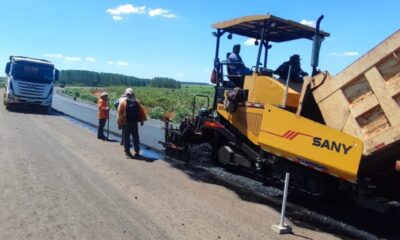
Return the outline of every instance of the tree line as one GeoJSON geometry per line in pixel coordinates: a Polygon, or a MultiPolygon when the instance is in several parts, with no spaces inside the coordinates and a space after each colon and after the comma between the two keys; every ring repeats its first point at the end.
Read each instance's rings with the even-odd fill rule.
{"type": "Polygon", "coordinates": [[[169,78],[159,77],[155,77],[150,81],[150,85],[151,87],[166,88],[178,89],[181,88],[180,82],[177,81],[173,79],[169,78]]]}
{"type": "Polygon", "coordinates": [[[111,86],[148,86],[162,88],[180,88],[180,83],[174,79],[163,77],[158,77],[151,79],[139,78],[120,74],[108,73],[101,73],[92,71],[80,70],[61,70],[59,79],[61,83],[68,85],[83,86],[102,87],[111,86]]]}

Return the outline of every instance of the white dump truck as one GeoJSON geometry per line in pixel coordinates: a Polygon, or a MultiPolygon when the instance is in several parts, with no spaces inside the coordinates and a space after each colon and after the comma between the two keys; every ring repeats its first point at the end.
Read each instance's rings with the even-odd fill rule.
{"type": "Polygon", "coordinates": [[[9,61],[6,65],[5,71],[6,75],[4,99],[4,104],[7,109],[15,105],[24,105],[38,107],[46,111],[50,110],[52,102],[54,83],[58,79],[59,71],[55,69],[54,64],[46,60],[19,56],[10,56],[9,61]]]}

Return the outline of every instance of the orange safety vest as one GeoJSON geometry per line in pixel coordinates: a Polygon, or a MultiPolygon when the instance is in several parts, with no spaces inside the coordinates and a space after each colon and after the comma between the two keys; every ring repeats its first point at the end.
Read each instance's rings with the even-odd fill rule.
{"type": "MultiPolygon", "coordinates": [[[[127,99],[125,98],[121,98],[120,101],[118,109],[118,113],[117,122],[119,128],[122,128],[126,123],[127,122],[126,115],[127,99]]],[[[138,113],[139,121],[140,122],[142,122],[147,120],[147,117],[145,113],[141,104],[137,101],[138,105],[139,115],[138,113]]]]}
{"type": "Polygon", "coordinates": [[[97,103],[99,111],[98,114],[99,119],[108,119],[109,117],[109,110],[107,110],[108,105],[107,100],[100,98],[99,97],[98,103],[97,103]]]}

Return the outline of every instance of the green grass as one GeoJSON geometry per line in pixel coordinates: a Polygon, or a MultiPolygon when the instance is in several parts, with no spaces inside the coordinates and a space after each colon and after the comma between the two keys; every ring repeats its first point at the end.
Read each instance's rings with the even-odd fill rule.
{"type": "Polygon", "coordinates": [[[73,87],[75,88],[66,88],[61,90],[62,93],[70,96],[74,98],[75,99],[79,98],[80,99],[87,101],[87,102],[96,103],[98,98],[92,95],[94,91],[90,88],[77,88],[73,87]]]}
{"type": "MultiPolygon", "coordinates": [[[[133,87],[137,99],[146,107],[149,117],[155,119],[162,119],[166,113],[175,115],[174,122],[180,122],[183,118],[192,114],[192,109],[193,99],[195,95],[204,95],[210,97],[210,105],[212,104],[214,95],[214,88],[211,86],[189,85],[182,85],[181,89],[154,88],[152,87],[133,87]]],[[[96,103],[97,101],[97,97],[93,96],[97,88],[73,88],[69,87],[62,90],[65,94],[91,102],[96,103]]],[[[103,88],[102,90],[107,91],[109,95],[111,108],[114,108],[113,102],[121,96],[124,92],[126,87],[118,86],[103,88]]],[[[204,98],[196,98],[196,112],[201,106],[206,107],[208,101],[204,98]]]]}

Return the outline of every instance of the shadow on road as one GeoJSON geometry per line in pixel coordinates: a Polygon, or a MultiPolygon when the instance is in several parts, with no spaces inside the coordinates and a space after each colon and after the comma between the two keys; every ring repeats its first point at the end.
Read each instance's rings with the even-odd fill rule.
{"type": "Polygon", "coordinates": [[[60,115],[57,111],[51,110],[53,109],[49,110],[48,108],[32,106],[11,106],[6,109],[10,112],[25,114],[41,115],[52,116],[58,116],[60,115]]]}
{"type": "Polygon", "coordinates": [[[140,156],[135,158],[138,160],[140,160],[151,163],[152,162],[156,161],[159,159],[144,156],[140,156]]]}
{"type": "MultiPolygon", "coordinates": [[[[316,231],[322,231],[330,233],[344,239],[399,239],[400,236],[398,232],[400,225],[397,215],[391,214],[382,214],[360,208],[342,199],[335,198],[329,199],[315,199],[299,194],[293,193],[289,195],[289,203],[286,212],[286,217],[294,224],[298,226],[316,231]]],[[[238,171],[234,168],[228,169],[224,169],[209,162],[207,166],[195,166],[173,159],[165,160],[173,167],[182,171],[195,181],[222,186],[236,193],[242,200],[269,206],[279,212],[281,211],[281,207],[282,191],[276,188],[274,184],[259,181],[242,175],[238,175],[238,171]]],[[[279,219],[275,220],[279,223],[279,219]]]]}
{"type": "Polygon", "coordinates": [[[141,156],[138,156],[126,157],[133,160],[135,160],[143,161],[151,163],[155,161],[159,160],[159,159],[148,157],[140,155],[141,156]]]}

